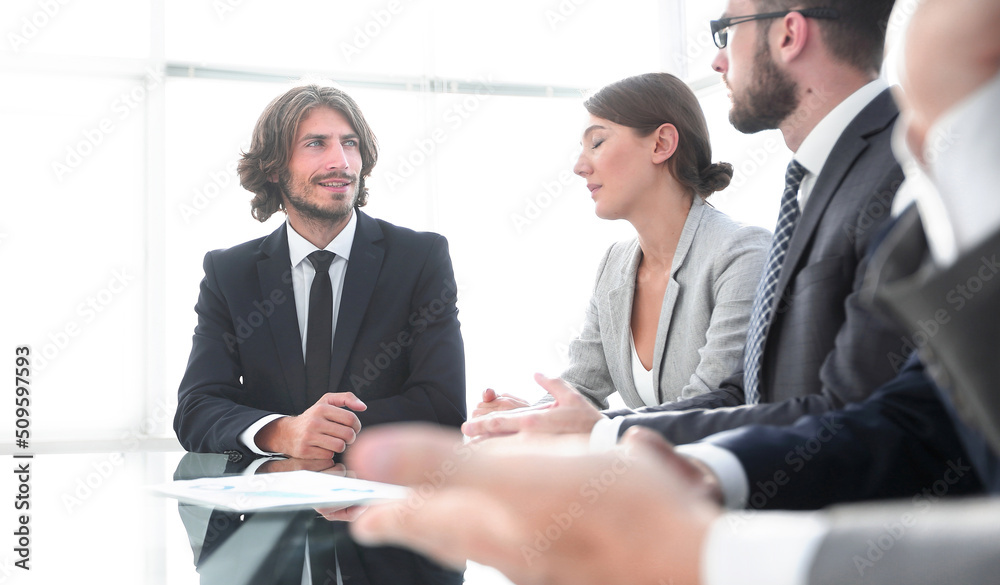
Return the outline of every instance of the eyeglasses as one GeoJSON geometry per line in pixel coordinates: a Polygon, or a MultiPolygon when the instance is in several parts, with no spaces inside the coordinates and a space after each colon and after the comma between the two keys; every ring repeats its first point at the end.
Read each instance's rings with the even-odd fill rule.
{"type": "Polygon", "coordinates": [[[797,12],[806,17],[821,19],[835,19],[839,17],[839,13],[835,9],[827,8],[808,8],[810,9],[791,10],[725,18],[714,20],[710,22],[713,39],[717,47],[721,49],[727,47],[728,37],[728,27],[737,24],[749,21],[783,17],[793,12],[797,12]]]}

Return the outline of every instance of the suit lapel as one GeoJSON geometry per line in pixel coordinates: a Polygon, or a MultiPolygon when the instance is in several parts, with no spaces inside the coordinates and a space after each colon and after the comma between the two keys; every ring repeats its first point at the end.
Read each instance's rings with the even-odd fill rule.
{"type": "MultiPolygon", "coordinates": [[[[380,243],[383,238],[383,233],[378,223],[367,215],[356,209],[358,220],[357,228],[346,273],[332,349],[330,385],[329,391],[337,391],[377,282],[385,252],[384,248],[380,243]]],[[[320,398],[310,397],[314,402],[320,398]]]]}
{"type": "Polygon", "coordinates": [[[817,179],[791,239],[777,285],[775,302],[779,301],[781,295],[789,283],[827,209],[844,179],[858,158],[868,147],[868,136],[885,128],[896,117],[897,111],[889,90],[885,90],[863,109],[847,127],[838,139],[817,179]]]}
{"type": "Polygon", "coordinates": [[[264,239],[260,247],[263,257],[257,262],[261,299],[269,299],[274,291],[280,291],[287,301],[276,305],[268,321],[291,401],[296,413],[301,413],[311,404],[306,398],[304,362],[302,355],[302,342],[300,334],[292,284],[287,234],[287,224],[283,223],[280,228],[264,239]]]}
{"type": "Polygon", "coordinates": [[[667,339],[670,329],[673,311],[679,292],[680,286],[676,279],[677,272],[683,266],[705,211],[705,202],[696,195],[683,227],[670,269],[670,276],[664,296],[657,328],[652,367],[654,392],[659,402],[663,404],[664,398],[661,393],[660,384],[667,339]]]}
{"type": "Polygon", "coordinates": [[[613,382],[624,400],[633,403],[642,403],[635,386],[631,367],[625,367],[632,363],[631,336],[631,310],[634,294],[637,267],[641,259],[641,251],[637,241],[633,243],[632,254],[624,258],[620,279],[616,287],[609,291],[606,298],[606,306],[601,308],[610,318],[610,331],[620,332],[610,349],[618,353],[621,359],[613,359],[615,356],[608,356],[607,364],[613,382]]]}

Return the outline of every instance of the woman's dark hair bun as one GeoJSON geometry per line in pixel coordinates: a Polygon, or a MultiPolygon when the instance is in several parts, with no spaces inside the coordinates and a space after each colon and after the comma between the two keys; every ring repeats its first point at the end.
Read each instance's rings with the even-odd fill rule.
{"type": "Polygon", "coordinates": [[[700,181],[698,193],[701,197],[706,198],[715,192],[723,190],[730,184],[733,174],[733,167],[730,163],[721,162],[711,164],[700,172],[700,181]]]}

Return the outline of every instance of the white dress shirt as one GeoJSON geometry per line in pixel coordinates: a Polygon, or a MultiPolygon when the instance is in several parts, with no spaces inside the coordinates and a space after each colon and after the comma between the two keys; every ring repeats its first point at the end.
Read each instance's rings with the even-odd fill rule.
{"type": "Polygon", "coordinates": [[[812,130],[803,141],[793,157],[797,161],[807,170],[799,187],[798,198],[800,210],[804,211],[816,181],[836,143],[847,127],[867,105],[889,87],[881,77],[858,89],[829,112],[812,130]]]}
{"type": "Polygon", "coordinates": [[[655,391],[652,371],[646,369],[638,355],[635,345],[634,338],[630,332],[629,336],[632,353],[632,361],[633,381],[637,392],[645,405],[652,406],[659,404],[658,396],[655,391]]]}
{"type": "MultiPolygon", "coordinates": [[[[308,320],[309,294],[316,272],[312,264],[306,257],[319,249],[297,232],[287,222],[287,233],[292,281],[292,287],[302,346],[303,360],[305,360],[308,320]]],[[[352,212],[352,216],[341,232],[323,249],[334,253],[336,257],[330,265],[329,273],[333,295],[332,336],[336,334],[336,327],[348,262],[352,248],[357,224],[357,214],[352,212]]],[[[277,455],[261,450],[255,443],[256,434],[270,422],[285,415],[272,414],[261,418],[243,432],[239,437],[242,443],[259,455],[277,455]]]]}

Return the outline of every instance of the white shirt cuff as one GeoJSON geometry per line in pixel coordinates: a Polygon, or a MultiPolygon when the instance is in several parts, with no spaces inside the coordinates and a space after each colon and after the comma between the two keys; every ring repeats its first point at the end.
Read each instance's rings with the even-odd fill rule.
{"type": "Polygon", "coordinates": [[[592,452],[600,452],[610,450],[616,445],[618,440],[620,427],[624,421],[624,417],[609,418],[604,417],[595,423],[590,434],[589,447],[592,452]]]}
{"type": "Polygon", "coordinates": [[[820,513],[788,512],[763,512],[752,510],[728,512],[715,520],[708,533],[702,555],[702,584],[707,585],[727,585],[735,583],[765,583],[769,585],[807,585],[808,576],[819,547],[829,528],[824,516],[820,513]]]}
{"type": "Polygon", "coordinates": [[[745,509],[749,495],[749,483],[744,469],[738,458],[731,452],[715,445],[708,443],[695,443],[676,447],[676,452],[685,456],[697,459],[706,465],[717,476],[724,499],[724,504],[727,509],[745,509]]]}
{"type": "Polygon", "coordinates": [[[274,453],[263,451],[256,445],[255,440],[256,434],[265,426],[272,421],[285,416],[281,414],[271,414],[261,418],[249,427],[239,436],[239,440],[251,450],[258,455],[267,456],[284,455],[280,453],[274,453]]]}

